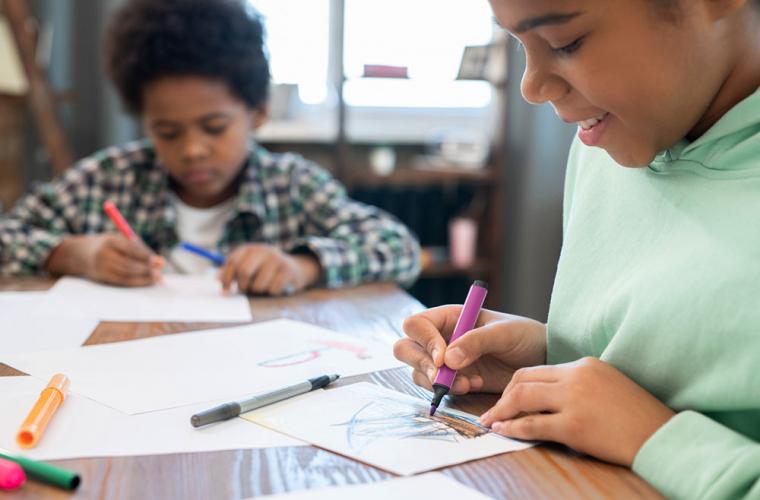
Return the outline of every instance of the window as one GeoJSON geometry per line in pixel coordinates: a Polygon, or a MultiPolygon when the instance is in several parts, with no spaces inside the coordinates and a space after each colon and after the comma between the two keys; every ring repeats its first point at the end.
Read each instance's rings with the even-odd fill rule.
{"type": "Polygon", "coordinates": [[[341,37],[330,35],[337,9],[344,9],[343,57],[342,66],[345,77],[343,93],[347,108],[346,132],[349,140],[367,142],[420,142],[443,129],[452,128],[467,132],[484,133],[491,128],[492,89],[489,83],[476,81],[456,81],[456,77],[464,47],[468,45],[483,45],[492,41],[493,27],[492,15],[487,1],[457,0],[386,0],[380,3],[361,0],[250,0],[252,5],[264,16],[267,27],[267,39],[274,86],[271,101],[273,118],[259,133],[264,141],[332,141],[337,135],[336,91],[330,82],[331,68],[340,68],[341,37]],[[405,70],[407,78],[378,78],[365,76],[365,65],[383,65],[405,70]]]}
{"type": "Polygon", "coordinates": [[[381,2],[368,2],[364,0],[346,0],[344,55],[344,70],[347,79],[344,90],[345,99],[350,106],[374,106],[446,108],[482,108],[490,105],[491,89],[487,82],[455,81],[464,47],[468,45],[485,45],[491,41],[493,26],[491,11],[486,1],[458,0],[385,0],[381,2]],[[386,65],[407,68],[408,79],[392,79],[362,78],[366,64],[386,65]]]}

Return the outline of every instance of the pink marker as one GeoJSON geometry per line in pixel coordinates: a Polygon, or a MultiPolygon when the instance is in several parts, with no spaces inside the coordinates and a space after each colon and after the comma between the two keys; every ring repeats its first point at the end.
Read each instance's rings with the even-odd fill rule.
{"type": "Polygon", "coordinates": [[[0,490],[13,490],[23,485],[26,479],[25,473],[20,465],[12,461],[0,458],[0,490]]]}
{"type": "Polygon", "coordinates": [[[110,201],[105,201],[103,205],[104,212],[109,216],[119,231],[128,239],[134,241],[140,241],[136,233],[135,233],[114,203],[110,201]]]}
{"type": "MultiPolygon", "coordinates": [[[[476,280],[471,286],[449,342],[452,343],[460,337],[474,328],[481,309],[488,291],[488,284],[484,281],[476,280]]],[[[433,384],[434,393],[431,404],[430,415],[433,416],[442,399],[450,390],[457,372],[444,364],[438,371],[433,384]]]]}

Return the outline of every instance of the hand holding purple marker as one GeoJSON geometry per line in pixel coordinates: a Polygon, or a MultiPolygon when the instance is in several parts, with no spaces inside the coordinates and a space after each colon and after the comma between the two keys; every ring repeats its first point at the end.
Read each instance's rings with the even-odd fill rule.
{"type": "MultiPolygon", "coordinates": [[[[449,342],[452,343],[460,337],[474,328],[481,309],[487,294],[488,285],[485,281],[476,280],[471,286],[449,342]]],[[[444,365],[439,368],[433,384],[434,393],[430,410],[430,416],[434,415],[443,398],[450,390],[457,372],[444,365]]]]}

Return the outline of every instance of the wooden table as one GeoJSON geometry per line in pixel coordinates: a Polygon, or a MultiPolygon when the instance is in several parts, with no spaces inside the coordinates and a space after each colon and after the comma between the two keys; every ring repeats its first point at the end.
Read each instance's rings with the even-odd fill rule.
{"type": "MultiPolygon", "coordinates": [[[[54,462],[80,473],[84,481],[74,494],[30,481],[18,492],[0,494],[1,498],[16,499],[62,498],[209,499],[241,498],[308,488],[379,481],[393,476],[380,470],[311,446],[146,456],[61,460],[54,462]]],[[[442,469],[443,473],[494,498],[659,498],[657,492],[629,470],[582,456],[558,445],[543,445],[528,450],[501,455],[442,469]]],[[[423,308],[418,302],[392,284],[377,284],[342,290],[314,290],[292,298],[253,298],[250,304],[255,322],[283,317],[301,320],[352,335],[394,340],[402,334],[401,325],[405,317],[423,308]]],[[[87,345],[147,337],[219,326],[207,323],[101,323],[87,341],[87,345]]],[[[400,368],[341,380],[336,385],[369,381],[424,398],[430,395],[411,383],[408,370],[400,368]]],[[[480,414],[496,401],[495,395],[471,395],[456,398],[449,404],[465,411],[480,414]]],[[[48,288],[53,281],[42,279],[1,279],[0,290],[39,290],[48,288]]],[[[21,375],[18,371],[0,363],[0,376],[21,375]]]]}

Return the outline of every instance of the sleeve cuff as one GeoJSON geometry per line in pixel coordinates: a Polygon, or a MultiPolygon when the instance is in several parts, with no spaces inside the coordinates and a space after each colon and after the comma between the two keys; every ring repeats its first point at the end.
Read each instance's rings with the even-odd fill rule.
{"type": "Polygon", "coordinates": [[[760,444],[697,412],[685,411],[676,415],[664,425],[642,446],[635,458],[632,468],[635,472],[665,495],[674,498],[736,498],[760,493],[760,444]]]}
{"type": "Polygon", "coordinates": [[[366,264],[359,254],[346,243],[329,238],[312,236],[304,238],[289,251],[293,253],[311,253],[316,257],[322,268],[322,278],[320,284],[333,288],[361,282],[363,277],[366,273],[366,264]]]}

